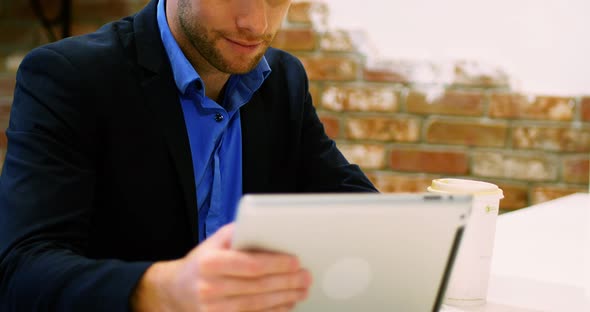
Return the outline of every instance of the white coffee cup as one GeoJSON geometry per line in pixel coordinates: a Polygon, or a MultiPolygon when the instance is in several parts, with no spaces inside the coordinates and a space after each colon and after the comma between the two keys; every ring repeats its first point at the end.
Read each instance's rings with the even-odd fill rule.
{"type": "Polygon", "coordinates": [[[447,288],[445,298],[445,304],[460,306],[484,304],[486,300],[490,273],[495,234],[496,221],[499,209],[499,201],[504,197],[502,190],[493,184],[485,182],[461,179],[444,178],[433,180],[431,186],[427,188],[429,192],[445,194],[473,194],[473,201],[471,214],[463,235],[460,247],[458,251],[447,288]]]}

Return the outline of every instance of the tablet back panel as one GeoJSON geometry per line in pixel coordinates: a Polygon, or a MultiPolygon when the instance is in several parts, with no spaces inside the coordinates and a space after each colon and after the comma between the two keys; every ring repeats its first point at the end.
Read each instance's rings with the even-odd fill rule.
{"type": "Polygon", "coordinates": [[[290,253],[298,256],[303,266],[310,270],[314,280],[308,299],[297,306],[296,311],[438,311],[461,232],[471,208],[471,196],[444,196],[429,194],[316,194],[312,195],[247,195],[241,201],[238,211],[236,229],[232,244],[235,249],[260,249],[290,253]]]}

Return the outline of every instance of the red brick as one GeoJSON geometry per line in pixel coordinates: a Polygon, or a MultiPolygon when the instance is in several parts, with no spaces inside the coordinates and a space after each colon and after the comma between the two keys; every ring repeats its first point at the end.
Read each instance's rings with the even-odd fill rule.
{"type": "Polygon", "coordinates": [[[355,52],[355,47],[351,38],[349,32],[342,30],[330,30],[323,33],[320,38],[320,47],[321,51],[334,52],[355,52]]]}
{"type": "Polygon", "coordinates": [[[405,176],[394,173],[369,173],[368,176],[378,190],[383,193],[415,193],[426,192],[428,185],[429,187],[433,178],[439,178],[435,176],[431,177],[423,176],[405,176]]]}
{"type": "Polygon", "coordinates": [[[41,4],[44,16],[45,16],[49,19],[55,19],[60,16],[63,9],[64,0],[40,0],[41,4]]]}
{"type": "Polygon", "coordinates": [[[391,152],[390,161],[391,169],[398,171],[410,171],[424,173],[457,174],[467,174],[469,169],[469,159],[466,153],[462,152],[442,151],[411,150],[401,149],[396,149],[391,152]]]}
{"type": "Polygon", "coordinates": [[[340,123],[337,117],[326,116],[324,115],[320,115],[320,119],[324,126],[325,131],[328,136],[333,139],[337,139],[339,137],[340,129],[340,123]]]}
{"type": "Polygon", "coordinates": [[[2,167],[4,167],[4,160],[6,156],[6,135],[4,132],[4,130],[1,130],[0,133],[0,175],[2,172],[2,167]]]}
{"type": "Polygon", "coordinates": [[[454,64],[453,81],[452,85],[476,87],[484,87],[488,88],[493,87],[509,87],[510,85],[508,76],[505,72],[498,68],[490,68],[483,64],[471,61],[459,61],[454,64]]]}
{"type": "Polygon", "coordinates": [[[299,58],[302,62],[306,70],[310,80],[323,80],[346,81],[355,80],[357,77],[358,60],[350,57],[337,55],[327,55],[325,54],[321,56],[299,56],[299,58]]]}
{"type": "Polygon", "coordinates": [[[573,119],[575,105],[573,99],[566,97],[557,97],[541,96],[537,97],[533,100],[529,100],[526,96],[517,94],[493,94],[490,99],[490,116],[497,118],[529,119],[546,120],[569,121],[573,119]]]}
{"type": "Polygon", "coordinates": [[[590,127],[583,127],[579,128],[569,127],[563,127],[521,126],[517,126],[513,129],[512,140],[513,147],[525,149],[537,149],[555,151],[582,152],[590,152],[590,127]]]}
{"type": "Polygon", "coordinates": [[[7,144],[7,141],[4,129],[0,129],[0,174],[1,174],[5,157],[6,148],[7,144]]]}
{"type": "Polygon", "coordinates": [[[311,96],[313,103],[315,107],[319,107],[320,105],[321,100],[320,95],[320,88],[317,83],[315,83],[311,82],[313,83],[309,83],[309,92],[311,96]]]}
{"type": "Polygon", "coordinates": [[[322,108],[334,111],[359,111],[390,112],[394,112],[398,110],[398,92],[394,87],[388,86],[364,84],[360,85],[340,84],[333,84],[325,87],[322,96],[322,108]]]}
{"type": "Polygon", "coordinates": [[[590,97],[585,97],[581,99],[581,104],[580,102],[581,108],[581,117],[582,121],[585,121],[590,122],[590,97]]]}
{"type": "Polygon", "coordinates": [[[325,20],[328,14],[328,8],[325,4],[316,2],[302,1],[292,3],[287,14],[287,20],[292,23],[312,24],[316,20],[325,20]]]}
{"type": "MultiPolygon", "coordinates": [[[[88,21],[75,21],[71,24],[70,29],[70,36],[77,36],[86,34],[91,33],[95,31],[103,25],[105,21],[99,21],[95,20],[94,22],[88,21]]],[[[52,41],[48,36],[46,29],[40,27],[38,30],[39,43],[42,44],[48,43],[52,41]]],[[[62,33],[63,31],[61,27],[56,26],[51,29],[53,34],[58,40],[63,38],[62,33]]]]}
{"type": "Polygon", "coordinates": [[[385,148],[383,145],[371,144],[339,144],[338,147],[349,162],[354,163],[358,165],[363,169],[381,169],[385,167],[385,148]]]}
{"type": "Polygon", "coordinates": [[[9,116],[12,103],[12,98],[10,97],[0,97],[0,120],[4,119],[8,119],[9,116]]]}
{"type": "Polygon", "coordinates": [[[360,139],[386,141],[413,142],[417,141],[419,139],[420,131],[420,120],[416,118],[395,118],[373,117],[359,117],[355,118],[349,117],[346,123],[346,137],[349,139],[360,139]]]}
{"type": "Polygon", "coordinates": [[[134,8],[129,2],[118,0],[99,0],[95,1],[72,1],[72,12],[73,20],[82,22],[90,20],[102,20],[106,21],[113,20],[129,15],[133,13],[134,8]]]}
{"type": "Polygon", "coordinates": [[[574,99],[566,97],[544,96],[537,96],[527,113],[527,118],[529,115],[534,118],[563,121],[571,121],[573,118],[575,107],[574,99]]]}
{"type": "Polygon", "coordinates": [[[538,186],[533,188],[532,193],[532,204],[536,204],[544,202],[566,196],[572,194],[580,192],[589,192],[587,187],[582,188],[578,187],[573,187],[551,186],[538,186]]]}
{"type": "Polygon", "coordinates": [[[91,33],[95,31],[100,27],[102,23],[94,23],[80,22],[76,22],[71,25],[71,34],[72,36],[76,36],[91,33]]]}
{"type": "Polygon", "coordinates": [[[28,23],[18,22],[4,21],[0,20],[0,42],[4,45],[12,45],[32,47],[37,41],[36,36],[37,32],[39,28],[36,23],[28,23]]]}
{"type": "Polygon", "coordinates": [[[23,51],[16,51],[4,57],[2,62],[3,64],[3,70],[4,70],[9,73],[16,73],[20,64],[25,56],[27,52],[23,51]]]}
{"type": "Polygon", "coordinates": [[[461,115],[470,116],[478,116],[483,115],[483,95],[479,92],[451,91],[444,92],[443,88],[437,89],[432,89],[423,91],[417,90],[412,90],[408,95],[406,101],[407,111],[412,113],[427,114],[461,115]]]}
{"type": "Polygon", "coordinates": [[[587,157],[570,157],[572,158],[567,158],[562,161],[562,178],[565,183],[590,184],[589,172],[590,174],[590,159],[587,157]]]}
{"type": "Polygon", "coordinates": [[[529,206],[529,200],[528,187],[525,185],[520,185],[504,183],[495,183],[503,190],[504,198],[500,202],[500,210],[514,210],[522,208],[529,206]]]}
{"type": "Polygon", "coordinates": [[[0,75],[0,97],[6,97],[6,96],[10,97],[13,95],[16,83],[16,78],[14,74],[4,74],[0,75]]]}
{"type": "Polygon", "coordinates": [[[295,2],[291,4],[291,5],[287,14],[287,21],[295,23],[303,23],[307,24],[311,23],[310,12],[312,4],[309,2],[295,2]]]}
{"type": "Polygon", "coordinates": [[[521,111],[523,107],[527,107],[529,104],[528,99],[524,95],[516,94],[492,94],[490,98],[490,109],[489,113],[490,117],[503,118],[517,118],[521,115],[521,111]]]}
{"type": "MultiPolygon", "coordinates": [[[[28,20],[33,21],[37,19],[37,18],[31,6],[31,1],[19,0],[14,1],[0,1],[0,7],[4,7],[3,9],[2,16],[6,16],[7,19],[21,20],[28,20]]],[[[55,16],[59,11],[61,0],[44,0],[40,1],[45,12],[48,17],[55,16]]]]}
{"type": "Polygon", "coordinates": [[[150,1],[151,0],[138,0],[138,2],[133,4],[132,7],[134,12],[137,12],[144,8],[150,1]]]}
{"type": "Polygon", "coordinates": [[[511,154],[496,152],[475,152],[472,157],[472,174],[475,176],[497,178],[501,178],[528,181],[557,181],[558,168],[556,159],[552,156],[525,154],[511,154]]]}
{"type": "Polygon", "coordinates": [[[275,37],[271,45],[276,48],[291,51],[310,51],[315,49],[316,43],[316,39],[315,32],[311,29],[283,29],[278,32],[275,37]]]}
{"type": "Polygon", "coordinates": [[[7,146],[7,138],[5,133],[5,129],[0,129],[0,148],[6,148],[7,146]]]}
{"type": "Polygon", "coordinates": [[[2,148],[0,148],[0,174],[2,173],[4,160],[5,160],[5,150],[2,148]]]}
{"type": "Polygon", "coordinates": [[[506,142],[508,126],[505,122],[486,122],[466,121],[439,119],[432,119],[427,122],[426,131],[426,140],[430,143],[457,144],[471,146],[504,147],[506,142]]]}
{"type": "Polygon", "coordinates": [[[406,74],[392,69],[373,69],[365,68],[363,71],[363,78],[365,81],[378,82],[401,83],[408,83],[409,79],[406,74]]]}

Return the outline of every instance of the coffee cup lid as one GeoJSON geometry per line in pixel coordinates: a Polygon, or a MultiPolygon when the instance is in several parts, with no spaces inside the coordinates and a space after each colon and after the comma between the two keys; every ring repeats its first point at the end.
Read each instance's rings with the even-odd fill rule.
{"type": "Polygon", "coordinates": [[[463,179],[447,178],[437,179],[433,180],[431,185],[428,189],[428,191],[433,192],[446,193],[461,194],[484,195],[498,195],[503,199],[503,192],[497,185],[487,182],[463,179]]]}

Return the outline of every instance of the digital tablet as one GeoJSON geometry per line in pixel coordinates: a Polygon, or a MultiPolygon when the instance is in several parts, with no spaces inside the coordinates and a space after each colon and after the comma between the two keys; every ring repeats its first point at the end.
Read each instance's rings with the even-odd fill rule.
{"type": "Polygon", "coordinates": [[[233,248],[247,250],[264,250],[294,254],[311,273],[314,281],[307,299],[296,306],[296,311],[438,311],[441,303],[457,249],[460,243],[461,235],[471,209],[471,196],[426,194],[309,194],[287,195],[246,195],[241,200],[237,211],[236,226],[232,243],[233,248]]]}

